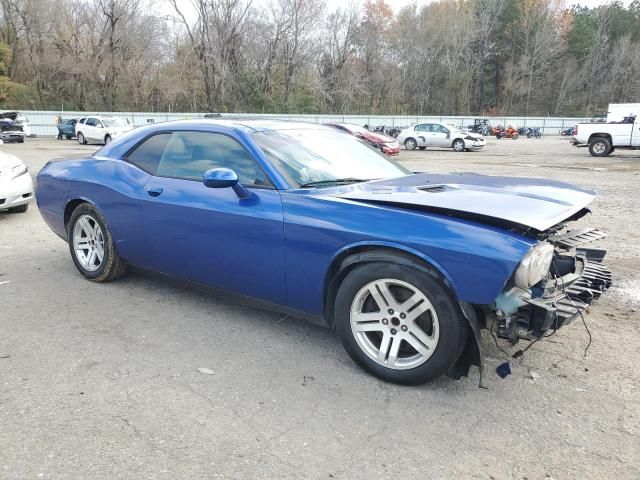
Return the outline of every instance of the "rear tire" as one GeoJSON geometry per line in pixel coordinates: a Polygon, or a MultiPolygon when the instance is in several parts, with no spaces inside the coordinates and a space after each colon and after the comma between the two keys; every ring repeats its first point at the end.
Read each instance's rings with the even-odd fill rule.
{"type": "Polygon", "coordinates": [[[78,143],[82,145],[86,145],[87,143],[87,142],[82,132],[78,132],[77,136],[78,142],[78,143]]]}
{"type": "Polygon", "coordinates": [[[68,223],[68,243],[73,261],[80,273],[88,279],[95,282],[105,282],[113,280],[123,275],[126,271],[126,266],[119,257],[112,237],[102,213],[94,206],[88,203],[82,203],[74,210],[68,223]]]}
{"type": "Polygon", "coordinates": [[[104,144],[107,145],[112,141],[112,139],[110,135],[106,135],[104,140],[104,144]]]}
{"type": "Polygon", "coordinates": [[[71,140],[72,138],[72,136],[68,135],[64,137],[68,140],[71,140]]]}
{"type": "Polygon", "coordinates": [[[605,138],[597,137],[589,142],[589,151],[592,156],[597,157],[602,157],[606,156],[610,154],[612,150],[611,142],[605,138]]]}
{"type": "Polygon", "coordinates": [[[415,385],[431,381],[445,374],[457,361],[465,346],[469,328],[451,292],[433,276],[423,270],[385,262],[372,262],[355,267],[344,279],[336,296],[334,314],[334,324],[344,347],[353,360],[368,372],[386,381],[400,384],[415,385]]]}
{"type": "Polygon", "coordinates": [[[404,143],[405,148],[408,150],[415,150],[417,146],[417,141],[413,138],[407,138],[404,143]]]}

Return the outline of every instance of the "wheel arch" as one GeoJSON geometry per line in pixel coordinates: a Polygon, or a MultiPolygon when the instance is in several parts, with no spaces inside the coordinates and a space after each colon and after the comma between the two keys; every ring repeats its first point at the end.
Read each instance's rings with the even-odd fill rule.
{"type": "Polygon", "coordinates": [[[384,262],[398,264],[421,270],[433,276],[450,290],[456,302],[459,300],[453,280],[446,270],[433,259],[413,249],[400,245],[384,242],[375,243],[363,242],[344,247],[334,256],[326,273],[323,292],[325,317],[330,326],[333,327],[333,307],[338,289],[342,281],[351,270],[361,264],[373,262],[384,262]]]}
{"type": "Polygon", "coordinates": [[[85,198],[75,198],[69,200],[66,204],[64,210],[64,214],[63,218],[64,226],[65,231],[67,231],[69,222],[72,214],[75,209],[82,204],[87,203],[96,206],[93,202],[85,198]]]}
{"type": "Polygon", "coordinates": [[[592,133],[589,138],[588,143],[591,143],[592,140],[598,138],[602,138],[607,140],[610,142],[612,142],[612,137],[610,134],[606,133],[592,133]]]}
{"type": "Polygon", "coordinates": [[[458,136],[454,138],[453,139],[451,142],[451,147],[452,149],[455,143],[455,142],[459,140],[463,142],[463,144],[465,147],[466,149],[466,143],[464,138],[460,136],[458,136]]]}

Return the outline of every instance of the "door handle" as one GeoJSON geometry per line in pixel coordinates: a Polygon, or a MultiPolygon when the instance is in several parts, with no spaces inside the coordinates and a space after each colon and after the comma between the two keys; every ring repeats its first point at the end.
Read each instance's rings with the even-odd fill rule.
{"type": "Polygon", "coordinates": [[[160,195],[163,191],[164,190],[160,187],[155,187],[157,188],[151,188],[147,189],[147,192],[149,196],[156,197],[160,195]]]}

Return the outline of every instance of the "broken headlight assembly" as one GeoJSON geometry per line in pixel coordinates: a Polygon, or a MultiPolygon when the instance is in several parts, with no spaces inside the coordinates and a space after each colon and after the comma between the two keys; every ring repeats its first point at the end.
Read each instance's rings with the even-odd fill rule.
{"type": "Polygon", "coordinates": [[[537,284],[546,277],[550,269],[554,255],[554,246],[548,243],[541,243],[531,248],[525,255],[515,272],[514,278],[514,282],[517,287],[524,289],[528,289],[537,284]]]}

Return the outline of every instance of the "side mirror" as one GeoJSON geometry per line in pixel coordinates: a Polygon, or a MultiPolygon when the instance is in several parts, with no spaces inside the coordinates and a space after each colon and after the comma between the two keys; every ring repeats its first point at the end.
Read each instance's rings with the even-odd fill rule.
{"type": "Polygon", "coordinates": [[[241,185],[237,175],[233,170],[226,168],[214,168],[206,171],[203,175],[203,182],[206,187],[213,188],[232,188],[239,198],[247,198],[249,194],[248,190],[241,185]]]}

